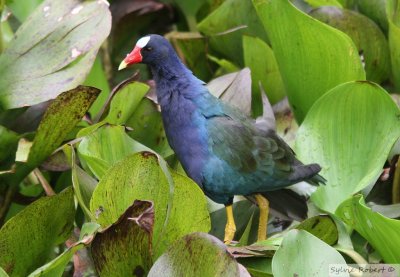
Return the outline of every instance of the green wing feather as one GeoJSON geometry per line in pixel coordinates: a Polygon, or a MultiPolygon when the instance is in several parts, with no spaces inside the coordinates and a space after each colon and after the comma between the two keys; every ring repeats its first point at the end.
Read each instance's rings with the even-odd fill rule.
{"type": "Polygon", "coordinates": [[[208,119],[207,124],[209,135],[209,143],[215,155],[224,160],[232,167],[240,172],[251,173],[260,170],[270,175],[277,174],[289,174],[292,170],[292,166],[294,163],[294,154],[290,147],[277,136],[274,131],[268,131],[268,134],[256,128],[255,121],[249,119],[241,116],[237,118],[231,115],[227,115],[215,116],[208,119]]]}

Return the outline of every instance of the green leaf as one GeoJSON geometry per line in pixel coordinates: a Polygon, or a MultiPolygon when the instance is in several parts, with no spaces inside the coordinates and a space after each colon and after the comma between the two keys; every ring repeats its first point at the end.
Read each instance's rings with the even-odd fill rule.
{"type": "Polygon", "coordinates": [[[239,66],[244,66],[243,57],[242,35],[246,35],[255,36],[267,42],[267,36],[259,19],[256,15],[253,5],[250,1],[234,0],[228,0],[223,2],[220,6],[198,24],[198,28],[200,32],[210,37],[210,42],[211,48],[215,50],[225,57],[232,61],[239,66]],[[221,35],[217,35],[229,30],[235,30],[221,35]],[[240,28],[242,26],[246,28],[240,28]]]}
{"type": "Polygon", "coordinates": [[[397,72],[400,67],[400,21],[399,17],[400,11],[400,2],[397,0],[387,0],[386,5],[386,11],[389,28],[388,35],[389,45],[391,56],[391,60],[393,77],[393,81],[395,85],[397,90],[400,90],[400,74],[397,72]]]}
{"type": "Polygon", "coordinates": [[[40,266],[46,261],[53,250],[55,245],[62,243],[70,236],[73,226],[75,211],[73,196],[73,190],[70,188],[57,195],[49,197],[44,197],[31,204],[7,222],[0,231],[0,265],[10,276],[25,276],[33,270],[40,266]]]}
{"type": "Polygon", "coordinates": [[[327,6],[331,6],[342,7],[342,4],[336,0],[306,0],[304,1],[310,5],[310,6],[314,7],[327,6]]]}
{"type": "Polygon", "coordinates": [[[95,189],[90,204],[90,209],[99,224],[106,226],[115,222],[122,213],[136,200],[148,200],[154,202],[155,220],[152,243],[153,247],[152,253],[155,258],[162,254],[165,249],[172,242],[189,232],[198,231],[209,231],[209,217],[204,196],[198,185],[188,178],[184,177],[173,172],[166,172],[166,168],[155,154],[148,152],[141,152],[129,156],[114,165],[108,170],[95,189]],[[167,173],[171,175],[171,180],[168,179],[167,173]]]}
{"type": "Polygon", "coordinates": [[[163,276],[167,277],[184,276],[250,276],[246,271],[241,274],[239,265],[231,255],[227,251],[226,247],[221,241],[210,235],[203,233],[192,233],[178,240],[155,262],[148,275],[150,277],[163,276]]]}
{"type": "Polygon", "coordinates": [[[310,15],[319,20],[331,26],[340,30],[348,35],[354,42],[358,50],[362,55],[365,65],[366,76],[368,80],[380,83],[388,79],[390,72],[390,60],[389,47],[385,36],[376,24],[367,17],[356,12],[335,7],[321,7],[310,12],[310,15]]]}
{"type": "Polygon", "coordinates": [[[329,245],[333,245],[337,243],[338,239],[338,230],[332,218],[326,215],[318,215],[320,216],[315,216],[307,219],[302,222],[295,228],[299,230],[304,230],[310,233],[315,236],[329,245]]]}
{"type": "Polygon", "coordinates": [[[142,151],[149,150],[148,148],[132,139],[127,135],[123,126],[104,125],[82,139],[78,148],[79,157],[83,160],[93,174],[99,179],[101,179],[107,170],[116,163],[130,154],[142,151]]]}
{"type": "Polygon", "coordinates": [[[29,166],[33,168],[40,164],[45,159],[60,145],[68,134],[83,117],[100,92],[97,88],[80,86],[72,90],[68,91],[61,94],[51,103],[43,117],[37,130],[29,155],[27,162],[29,166]]]}
{"type": "Polygon", "coordinates": [[[153,204],[148,201],[141,201],[135,200],[131,206],[125,211],[115,223],[98,233],[91,244],[91,251],[97,273],[101,276],[143,276],[149,271],[152,262],[151,251],[153,226],[154,222],[154,213],[153,204]]]}
{"type": "Polygon", "coordinates": [[[301,122],[315,101],[330,89],[343,82],[355,80],[365,80],[365,76],[356,47],[347,35],[314,19],[300,11],[286,0],[253,0],[257,12],[264,25],[270,39],[286,90],[287,95],[297,120],[301,122]]]}
{"type": "Polygon", "coordinates": [[[360,12],[376,22],[385,33],[387,32],[388,28],[388,22],[386,14],[386,4],[387,0],[372,0],[366,1],[358,0],[357,3],[357,8],[360,12]]]}
{"type": "Polygon", "coordinates": [[[246,66],[250,68],[252,80],[252,92],[253,106],[257,109],[254,114],[261,114],[262,110],[262,102],[260,96],[260,82],[271,104],[272,105],[281,100],[285,95],[285,89],[273,51],[265,42],[260,39],[255,37],[243,36],[244,61],[246,66]]]}
{"type": "Polygon", "coordinates": [[[327,185],[319,187],[311,197],[313,201],[319,208],[333,213],[339,204],[353,194],[374,183],[381,173],[382,168],[393,145],[400,135],[399,115],[400,111],[387,92],[377,85],[367,81],[356,81],[347,83],[337,86],[317,101],[298,130],[296,141],[296,152],[301,161],[308,163],[315,162],[320,164],[322,168],[321,175],[327,179],[327,185]]]}
{"type": "MultiPolygon", "coordinates": [[[[272,269],[274,276],[319,276],[324,277],[329,275],[329,264],[343,264],[343,266],[347,266],[345,261],[341,255],[336,250],[314,236],[307,232],[302,230],[291,230],[285,235],[280,248],[276,252],[272,260],[272,269]]],[[[348,274],[344,273],[340,276],[349,276],[348,274]]]]}
{"type": "Polygon", "coordinates": [[[400,228],[400,221],[384,217],[381,214],[374,212],[366,206],[362,195],[357,195],[343,202],[338,208],[335,213],[342,218],[344,222],[352,227],[366,239],[379,253],[382,257],[385,263],[390,263],[395,264],[400,263],[400,250],[398,246],[400,243],[400,236],[397,230],[400,228]]]}
{"type": "Polygon", "coordinates": [[[104,121],[108,122],[108,123],[117,125],[120,124],[125,124],[132,115],[149,89],[149,86],[143,83],[137,82],[132,82],[122,87],[116,94],[113,98],[110,105],[110,109],[108,114],[104,121]]]}
{"type": "Polygon", "coordinates": [[[27,277],[45,277],[62,276],[66,266],[71,260],[74,254],[79,250],[83,248],[89,244],[93,239],[96,233],[100,226],[95,223],[85,223],[81,230],[81,237],[79,241],[75,243],[64,252],[60,255],[48,263],[37,269],[27,277]]]}
{"type": "Polygon", "coordinates": [[[0,71],[2,75],[0,82],[0,101],[5,109],[14,108],[33,105],[54,98],[63,91],[70,90],[84,81],[94,61],[99,47],[110,31],[111,23],[110,11],[104,1],[55,0],[45,0],[32,14],[17,31],[13,40],[0,57],[0,71]]]}

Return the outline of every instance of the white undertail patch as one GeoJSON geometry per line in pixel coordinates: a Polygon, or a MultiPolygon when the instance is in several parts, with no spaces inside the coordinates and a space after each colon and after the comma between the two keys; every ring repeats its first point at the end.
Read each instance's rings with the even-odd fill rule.
{"type": "Polygon", "coordinates": [[[146,46],[150,40],[150,36],[145,36],[147,37],[143,37],[137,41],[136,46],[142,48],[146,46]]]}
{"type": "Polygon", "coordinates": [[[313,193],[314,193],[317,188],[317,187],[311,185],[303,181],[298,183],[297,183],[288,187],[288,189],[289,189],[302,196],[308,197],[313,193]]]}

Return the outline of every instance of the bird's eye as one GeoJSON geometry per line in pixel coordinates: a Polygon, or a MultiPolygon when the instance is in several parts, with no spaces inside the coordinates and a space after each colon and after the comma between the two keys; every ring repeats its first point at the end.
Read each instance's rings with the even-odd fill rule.
{"type": "Polygon", "coordinates": [[[147,51],[152,51],[153,48],[151,47],[145,47],[144,49],[147,51]]]}

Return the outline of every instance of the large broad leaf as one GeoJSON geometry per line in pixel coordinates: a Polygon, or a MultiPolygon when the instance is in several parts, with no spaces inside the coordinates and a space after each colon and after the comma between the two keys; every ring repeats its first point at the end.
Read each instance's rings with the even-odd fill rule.
{"type": "Polygon", "coordinates": [[[46,261],[53,250],[55,245],[62,243],[69,237],[72,230],[75,212],[72,188],[67,190],[55,196],[41,198],[30,205],[7,222],[0,231],[0,265],[6,272],[12,276],[25,276],[46,261]]]}
{"type": "MultiPolygon", "coordinates": [[[[274,276],[319,276],[324,277],[329,275],[329,264],[341,264],[345,267],[347,267],[346,263],[342,256],[332,247],[305,231],[301,230],[292,230],[285,235],[281,245],[275,254],[272,261],[272,269],[274,276]]],[[[348,274],[344,273],[339,276],[349,276],[348,274]]]]}
{"type": "Polygon", "coordinates": [[[399,18],[400,10],[400,4],[398,0],[387,0],[386,7],[387,18],[389,27],[388,36],[391,55],[391,59],[393,79],[395,85],[398,90],[400,90],[400,75],[398,70],[400,67],[400,16],[399,18]]]}
{"type": "Polygon", "coordinates": [[[356,47],[347,35],[314,19],[298,10],[288,0],[252,0],[259,16],[262,21],[270,39],[286,89],[287,94],[297,120],[301,122],[315,101],[330,89],[341,83],[348,81],[366,79],[356,47]]]}
{"type": "Polygon", "coordinates": [[[203,233],[193,233],[176,241],[156,262],[151,269],[148,276],[153,277],[163,276],[167,277],[184,276],[240,276],[250,276],[248,272],[238,264],[232,256],[228,252],[225,245],[221,241],[210,235],[203,233]]]}
{"type": "Polygon", "coordinates": [[[310,15],[319,20],[346,33],[353,41],[362,55],[365,65],[366,76],[368,80],[380,83],[388,79],[390,72],[390,59],[388,43],[385,36],[376,24],[367,17],[356,12],[335,7],[321,7],[310,12],[310,15]]]}
{"type": "Polygon", "coordinates": [[[140,152],[127,157],[110,168],[99,183],[94,192],[90,204],[90,209],[97,222],[104,227],[114,223],[125,210],[136,200],[148,200],[154,203],[155,218],[152,238],[153,258],[157,258],[174,240],[190,232],[197,231],[209,231],[210,222],[204,195],[198,186],[189,179],[173,172],[165,172],[165,168],[155,154],[148,152],[140,152]],[[171,179],[166,175],[170,173],[171,179]]]}
{"type": "Polygon", "coordinates": [[[18,30],[8,48],[0,57],[0,70],[2,77],[0,81],[0,101],[4,108],[13,108],[32,105],[54,98],[62,92],[73,88],[83,82],[93,63],[98,49],[110,31],[111,20],[109,11],[105,1],[53,0],[46,0],[40,5],[18,30]]]}
{"type": "Polygon", "coordinates": [[[341,202],[367,186],[374,183],[380,174],[391,148],[400,135],[399,109],[384,89],[373,83],[365,81],[361,82],[351,82],[340,85],[331,90],[315,103],[298,131],[296,142],[296,152],[299,158],[305,163],[316,162],[320,164],[322,168],[321,175],[327,179],[327,185],[319,187],[312,197],[316,205],[322,209],[333,213],[341,202]]]}
{"type": "Polygon", "coordinates": [[[198,24],[198,29],[207,36],[210,36],[210,43],[211,47],[221,54],[237,64],[243,67],[243,55],[242,36],[245,34],[255,36],[267,41],[267,37],[259,18],[257,17],[251,1],[233,0],[226,0],[218,8],[198,24]],[[229,30],[235,30],[234,32],[230,32],[222,35],[216,35],[229,30]]]}
{"type": "Polygon", "coordinates": [[[256,114],[260,114],[262,110],[262,102],[259,96],[260,86],[260,82],[267,95],[269,100],[272,105],[281,100],[285,95],[285,89],[274,54],[272,50],[266,43],[257,37],[243,36],[243,41],[244,61],[246,66],[250,68],[252,80],[252,97],[254,106],[253,111],[257,108],[256,114]],[[253,101],[257,99],[257,104],[253,101]]]}
{"type": "Polygon", "coordinates": [[[400,244],[400,234],[398,231],[400,228],[400,221],[388,218],[378,213],[373,211],[365,205],[365,201],[361,195],[356,195],[341,204],[336,211],[336,214],[342,218],[344,222],[348,224],[364,237],[379,253],[383,258],[385,263],[389,263],[396,264],[400,263],[400,248],[398,247],[400,244]]]}

